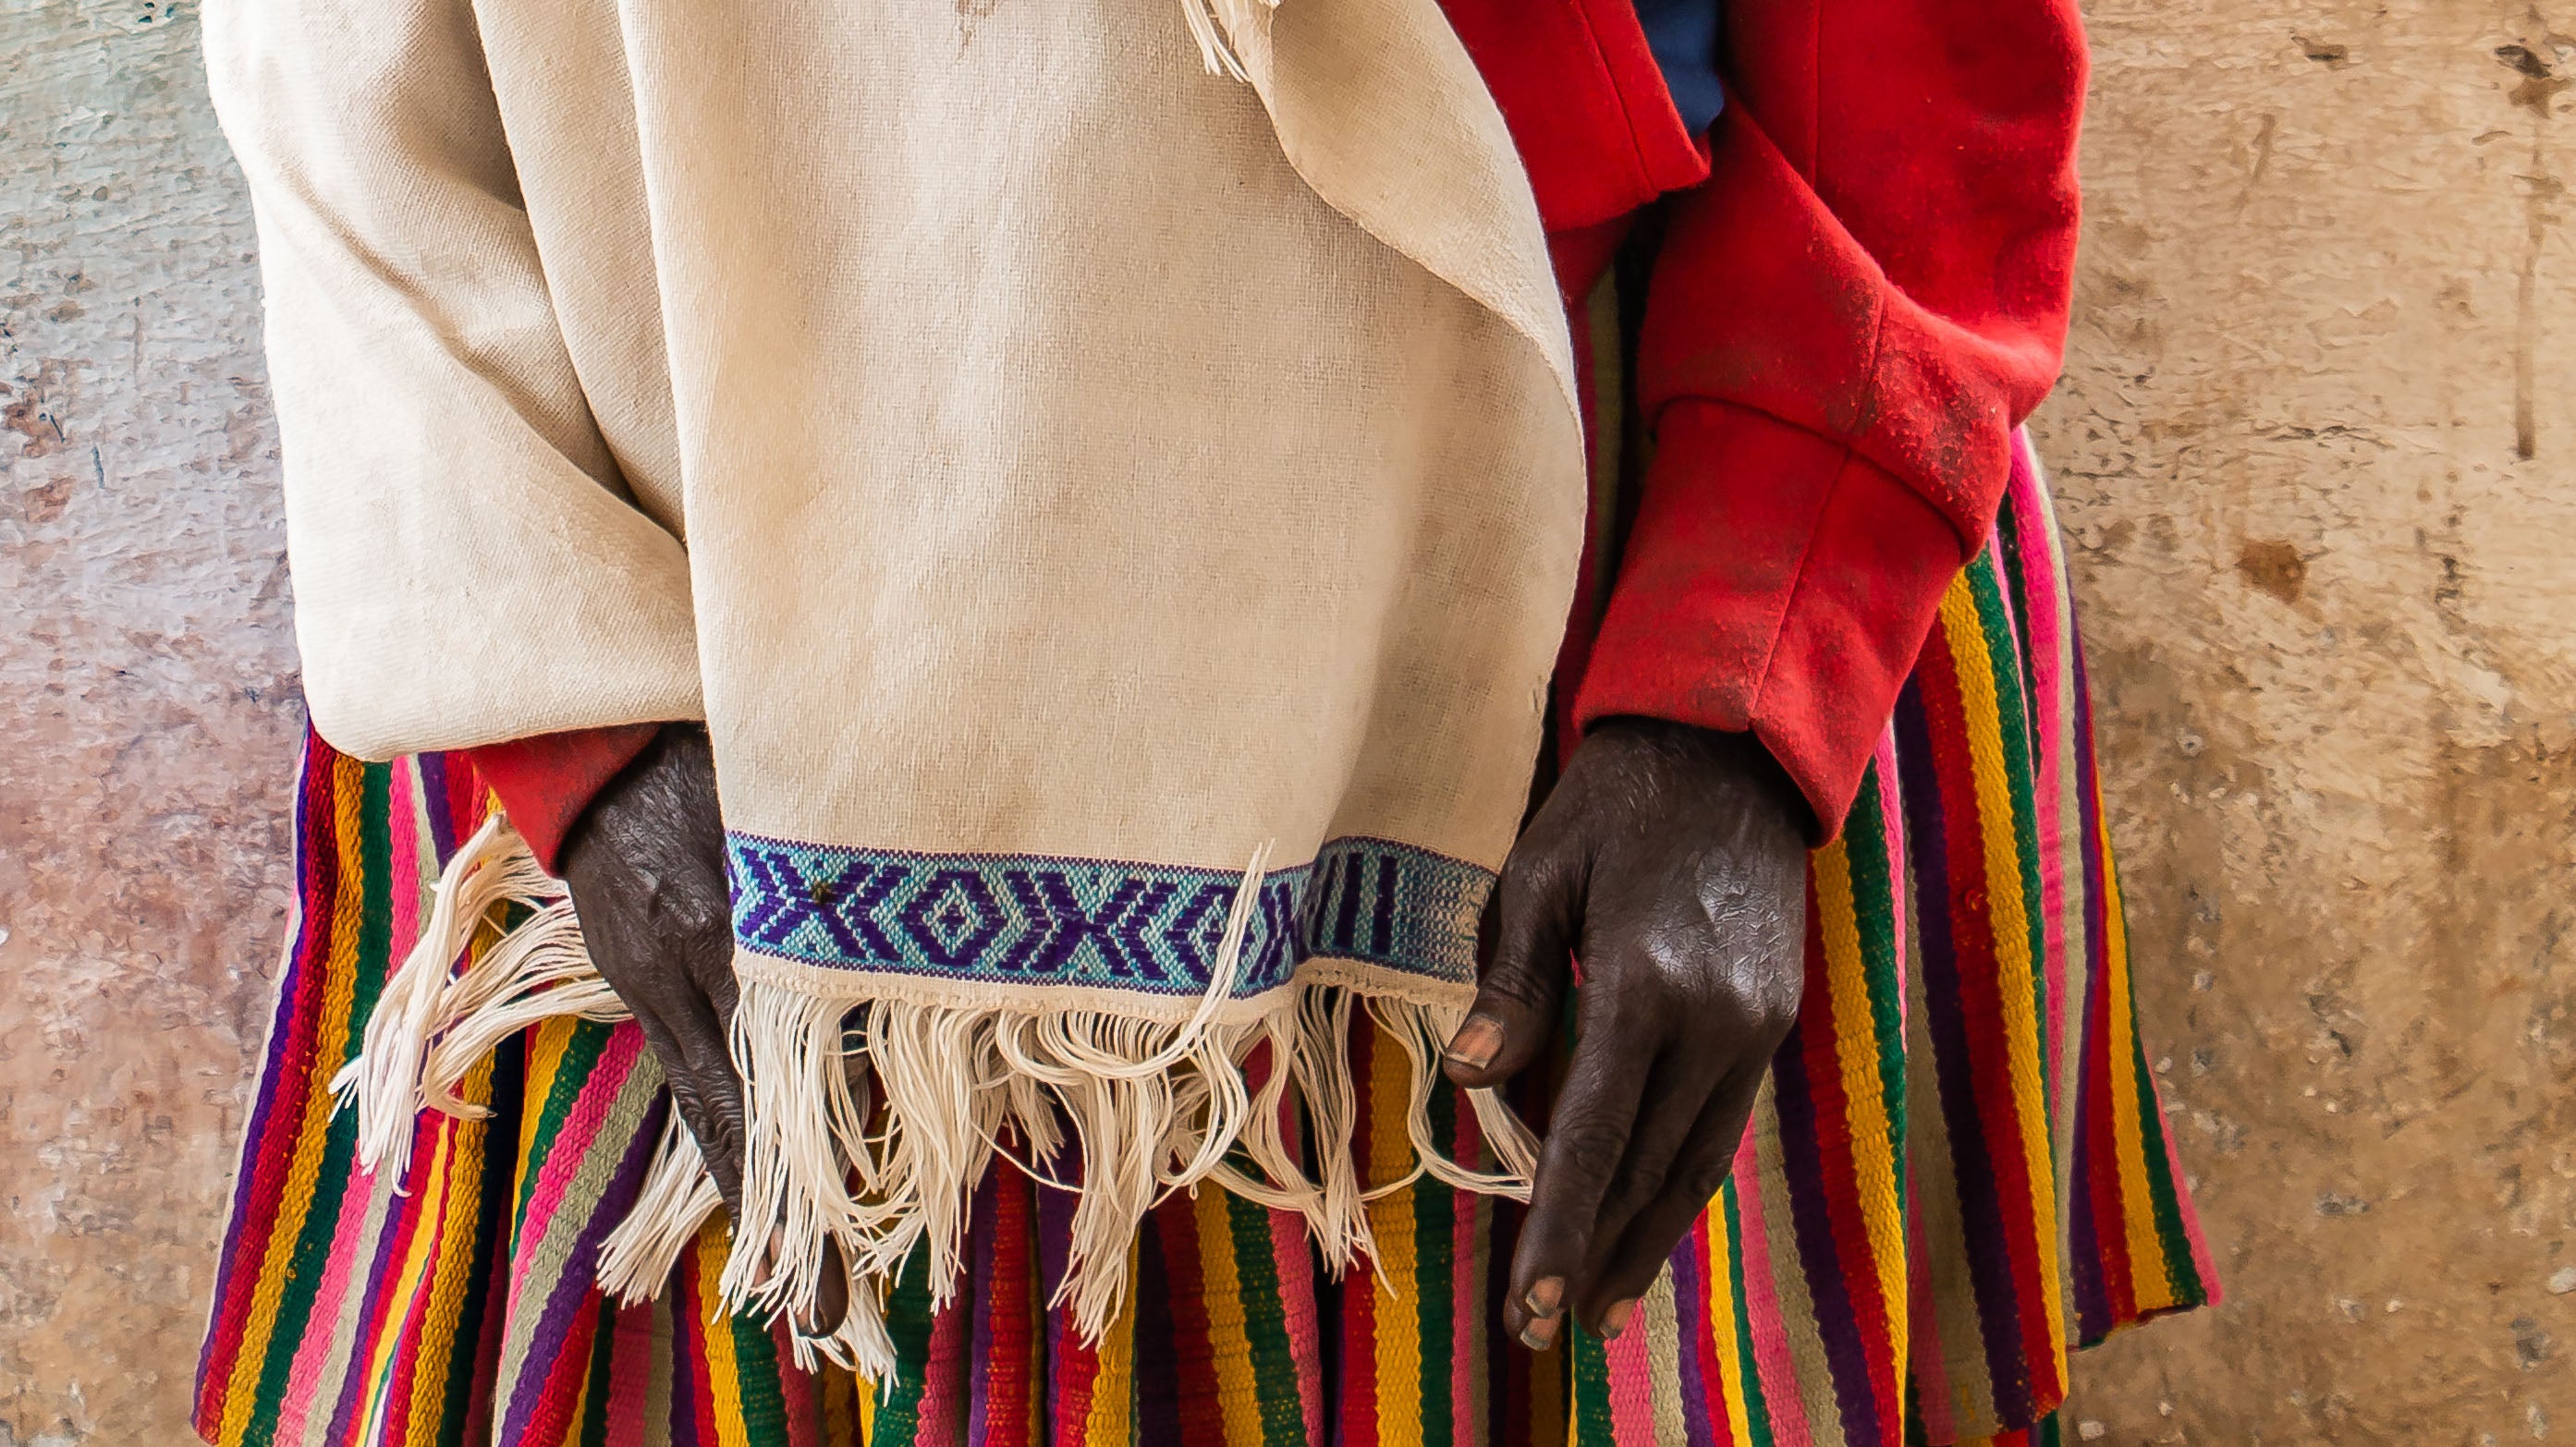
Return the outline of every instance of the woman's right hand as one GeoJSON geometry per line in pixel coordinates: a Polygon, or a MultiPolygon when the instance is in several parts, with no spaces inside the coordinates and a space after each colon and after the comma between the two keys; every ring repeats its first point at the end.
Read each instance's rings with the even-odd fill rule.
{"type": "Polygon", "coordinates": [[[567,837],[559,858],[592,960],[641,1027],[730,1213],[739,1209],[744,1139],[744,1094],[728,1048],[728,1027],[737,997],[721,817],[709,739],[700,724],[668,724],[632,763],[596,795],[567,837]]]}

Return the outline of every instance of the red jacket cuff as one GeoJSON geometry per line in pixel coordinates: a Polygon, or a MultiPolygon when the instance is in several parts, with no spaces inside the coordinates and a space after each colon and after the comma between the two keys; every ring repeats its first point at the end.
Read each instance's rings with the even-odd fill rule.
{"type": "Polygon", "coordinates": [[[1657,449],[1600,635],[1575,702],[1578,728],[1609,716],[1634,715],[1756,735],[1798,785],[1827,838],[1839,832],[1876,744],[1948,588],[1964,562],[1957,528],[1912,488],[1847,445],[1750,409],[1720,402],[1680,400],[1664,409],[1657,449]]]}
{"type": "Polygon", "coordinates": [[[648,723],[597,728],[539,736],[465,750],[464,755],[500,800],[511,821],[547,872],[559,874],[559,855],[567,837],[594,797],[650,745],[662,725],[648,723]]]}

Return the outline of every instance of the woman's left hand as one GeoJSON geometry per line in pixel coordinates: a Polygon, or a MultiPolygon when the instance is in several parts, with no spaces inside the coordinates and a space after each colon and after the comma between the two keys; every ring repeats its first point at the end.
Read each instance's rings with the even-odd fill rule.
{"type": "Polygon", "coordinates": [[[1808,808],[1758,740],[1645,719],[1614,719],[1594,726],[1508,858],[1496,889],[1491,952],[1473,1011],[1448,1048],[1444,1069],[1458,1086],[1496,1086],[1549,1053],[1576,956],[1583,962],[1572,1062],[1551,1110],[1532,1200],[1514,1258],[1504,1324],[1534,1350],[1554,1345],[1567,1309],[1602,1337],[1618,1336],[1675,1245],[1721,1186],[1746,1128],[1764,1072],[1793,1022],[1802,991],[1808,808]]]}

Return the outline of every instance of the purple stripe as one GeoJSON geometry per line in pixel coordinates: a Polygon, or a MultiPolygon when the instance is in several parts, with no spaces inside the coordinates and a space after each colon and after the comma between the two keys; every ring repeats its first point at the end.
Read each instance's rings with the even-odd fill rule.
{"type": "MultiPolygon", "coordinates": [[[[583,1222],[531,1331],[521,1378],[507,1389],[507,1406],[499,1441],[518,1442],[527,1432],[527,1421],[576,1320],[593,1304],[599,1245],[624,1217],[638,1195],[660,1133],[669,1095],[658,1090],[653,1103],[644,1113],[642,1125],[628,1136],[618,1167],[583,1222]]],[[[581,1090],[585,1096],[600,1078],[596,1066],[581,1090]]],[[[628,1076],[621,1075],[614,1088],[619,1094],[626,1088],[628,1076]]],[[[557,1211],[578,1209],[576,1203],[566,1201],[557,1211]]],[[[513,1246],[535,1246],[536,1242],[516,1241],[513,1246]]]]}
{"type": "Polygon", "coordinates": [[[971,1350],[964,1367],[967,1381],[966,1444],[975,1447],[987,1442],[992,1376],[1006,1365],[994,1360],[992,1319],[996,1261],[994,1220],[998,1208],[999,1170],[989,1168],[973,1194],[967,1255],[967,1290],[956,1307],[969,1313],[971,1350]]]}
{"type": "Polygon", "coordinates": [[[1724,1415],[1723,1384],[1708,1384],[1702,1373],[1698,1342],[1713,1335],[1714,1325],[1708,1318],[1705,1278],[1698,1261],[1698,1242],[1704,1227],[1697,1222],[1669,1258],[1677,1306],[1678,1360],[1686,1447],[1715,1447],[1712,1417],[1724,1415]]]}
{"type": "Polygon", "coordinates": [[[1934,1076],[1953,1161],[1953,1175],[1989,1379],[2001,1419],[2010,1423],[2030,1420],[2028,1366],[2021,1361],[2016,1300],[2008,1251],[1997,1233],[2004,1207],[1981,1127],[1975,1096],[1956,945],[1951,923],[1946,811],[1918,682],[1907,682],[1894,715],[1907,840],[1915,875],[1926,1014],[1934,1055],[1934,1076]]]}
{"type": "Polygon", "coordinates": [[[1179,1385],[1175,1324],[1171,1309],[1172,1290],[1165,1257],[1161,1210],[1148,1216],[1137,1249],[1139,1271],[1131,1287],[1134,1297],[1135,1438],[1139,1443],[1180,1444],[1183,1440],[1178,1409],[1179,1385]]]}
{"type": "Polygon", "coordinates": [[[421,774],[422,788],[435,854],[442,867],[452,856],[460,843],[453,814],[447,755],[439,753],[423,753],[415,756],[421,774]]]}
{"type": "MultiPolygon", "coordinates": [[[[293,1021],[309,1003],[301,998],[331,913],[326,899],[318,902],[304,889],[311,873],[306,863],[336,851],[328,753],[308,731],[300,766],[294,804],[296,826],[294,872],[299,882],[296,928],[272,1016],[267,1051],[237,1168],[213,1293],[213,1314],[198,1363],[194,1397],[202,1402],[216,1345],[234,1339],[237,1358],[246,1321],[225,1319],[236,1272],[251,1266],[243,1246],[259,1164],[273,1155],[267,1138],[290,1075],[300,1084],[311,1078],[306,1071],[287,1068],[279,1054],[291,1035],[293,1021]]],[[[317,1058],[336,1059],[344,1052],[317,1040],[317,1058]]],[[[263,1232],[274,1223],[261,1221],[263,1232]]]]}
{"type": "Polygon", "coordinates": [[[1841,1418],[1842,1435],[1847,1441],[1869,1443],[1893,1440],[1885,1433],[1869,1377],[1868,1352],[1847,1287],[1846,1270],[1873,1271],[1874,1263],[1842,1261],[1824,1195],[1816,1109],[1805,1061],[1806,1021],[1798,1023],[1775,1056],[1772,1074],[1781,1148],[1802,1269],[1811,1296],[1841,1418]]]}
{"type": "MultiPolygon", "coordinates": [[[[2109,987],[2104,945],[2108,935],[2107,887],[2099,845],[2100,821],[2089,689],[2081,638],[2071,636],[2074,715],[2072,730],[2081,857],[2085,895],[2083,925],[2085,964],[2092,987],[2076,1044],[2080,1061],[2091,1059],[2096,1048],[2110,1048],[2095,1039],[2097,1020],[2107,1018],[2102,992],[2109,987]]],[[[2068,1213],[2079,1340],[2096,1340],[2112,1331],[2114,1321],[2095,1215],[2090,1135],[2082,1126],[2098,1110],[2122,1107],[2092,1099],[2092,1073],[2079,1067],[2076,1084],[2073,1187],[2068,1213]]]]}
{"type": "MultiPolygon", "coordinates": [[[[1074,1193],[1038,1182],[1033,1187],[1035,1197],[1040,1299],[1051,1303],[1068,1270],[1072,1219],[1077,1201],[1074,1193]]],[[[1037,1363],[1043,1398],[1043,1419],[1048,1436],[1055,1434],[1058,1410],[1056,1362],[1066,1359],[1076,1339],[1070,1313],[1063,1306],[1047,1305],[1042,1334],[1042,1348],[1053,1360],[1037,1363]]],[[[1077,1169],[1069,1142],[1051,1159],[1038,1163],[1047,1179],[1069,1181],[1077,1169]]]]}

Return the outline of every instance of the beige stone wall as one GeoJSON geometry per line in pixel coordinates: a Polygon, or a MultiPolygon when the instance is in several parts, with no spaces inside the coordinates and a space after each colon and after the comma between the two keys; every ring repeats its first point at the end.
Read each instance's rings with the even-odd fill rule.
{"type": "Polygon", "coordinates": [[[172,1447],[188,1441],[187,1399],[249,1065],[261,1042],[285,908],[285,807],[300,723],[248,219],[197,68],[195,6],[143,0],[0,0],[0,932],[0,1443],[172,1447]]]}
{"type": "Polygon", "coordinates": [[[2077,1411],[2112,1442],[2473,1444],[2576,1437],[2576,1294],[2576,897],[2576,262],[2564,229],[2576,7],[2470,0],[2190,5],[2103,0],[2090,9],[2098,68],[2085,158],[2090,220],[2069,374],[2038,429],[2056,473],[2100,695],[2103,742],[2149,1032],[2232,1300],[2218,1313],[2134,1333],[2086,1363],[2077,1411]]]}
{"type": "MultiPolygon", "coordinates": [[[[2203,6],[2100,0],[2084,290],[2067,383],[2040,420],[2081,582],[2150,1033],[2232,1298],[2223,1311],[2129,1335],[2083,1363],[2075,1418],[2105,1442],[2482,1444],[2576,1435],[2576,1171],[2571,866],[2576,818],[2576,309],[2559,160],[2576,6],[2450,0],[2203,6]]],[[[298,725],[247,221],[195,70],[193,3],[0,0],[0,795],[0,1443],[177,1444],[228,1168],[282,921],[285,781],[298,725]]]]}

